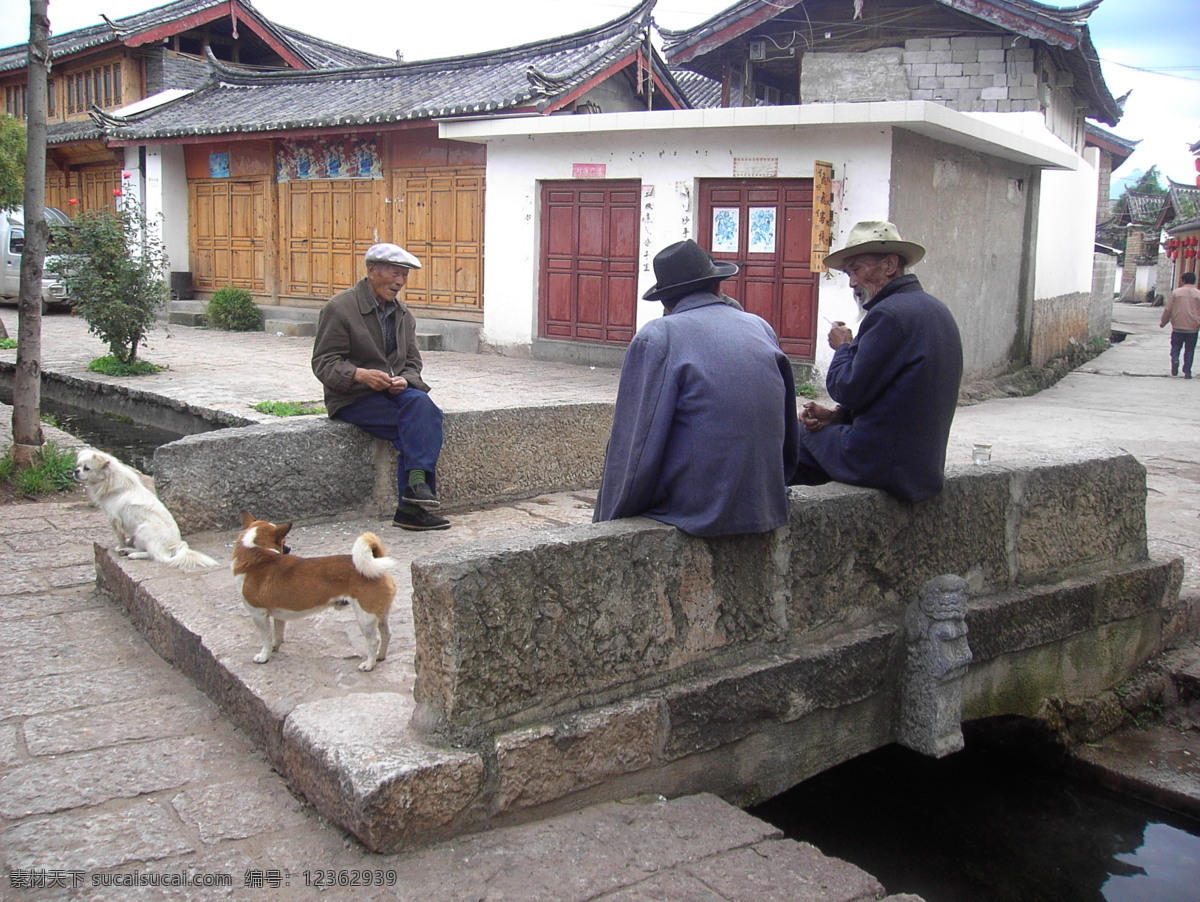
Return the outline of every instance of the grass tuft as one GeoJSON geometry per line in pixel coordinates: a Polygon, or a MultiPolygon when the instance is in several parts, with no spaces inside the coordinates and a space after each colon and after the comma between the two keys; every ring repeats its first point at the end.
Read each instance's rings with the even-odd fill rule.
{"type": "Polygon", "coordinates": [[[259,402],[252,407],[255,411],[273,416],[282,417],[325,414],[326,410],[321,402],[297,401],[272,401],[268,400],[259,402]]]}

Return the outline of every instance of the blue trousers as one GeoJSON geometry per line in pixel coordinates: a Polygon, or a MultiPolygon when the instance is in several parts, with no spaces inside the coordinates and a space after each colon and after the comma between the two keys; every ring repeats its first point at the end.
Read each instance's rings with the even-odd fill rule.
{"type": "Polygon", "coordinates": [[[407,483],[407,472],[416,469],[425,471],[430,488],[436,492],[436,466],[443,441],[442,412],[427,393],[413,388],[407,388],[398,394],[379,392],[366,396],[338,410],[335,417],[358,427],[374,436],[389,441],[397,451],[397,477],[398,495],[402,496],[407,483]]]}
{"type": "Polygon", "coordinates": [[[1179,362],[1181,349],[1183,354],[1183,371],[1186,376],[1192,373],[1193,360],[1197,343],[1197,331],[1183,331],[1173,330],[1171,334],[1171,342],[1170,357],[1174,370],[1179,362]]]}

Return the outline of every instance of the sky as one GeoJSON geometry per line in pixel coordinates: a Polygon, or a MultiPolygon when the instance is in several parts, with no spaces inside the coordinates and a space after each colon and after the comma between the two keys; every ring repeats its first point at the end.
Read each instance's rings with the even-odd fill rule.
{"type": "MultiPolygon", "coordinates": [[[[1200,140],[1200,53],[1196,51],[1194,15],[1187,11],[1194,0],[1104,0],[1088,22],[1109,89],[1115,98],[1132,89],[1119,125],[1107,128],[1125,139],[1141,141],[1134,153],[1114,175],[1114,193],[1153,165],[1175,181],[1194,185],[1198,174],[1188,146],[1200,140]]],[[[407,61],[452,56],[510,46],[582,30],[619,17],[637,4],[635,0],[452,0],[433,5],[406,0],[391,4],[370,0],[250,0],[269,20],[331,41],[392,58],[399,49],[407,61]]],[[[49,15],[53,34],[101,23],[100,12],[114,19],[161,5],[153,0],[49,0],[49,15]]],[[[735,0],[659,0],[654,15],[660,27],[684,30],[733,4],[735,0]]],[[[28,17],[17,12],[26,6],[22,0],[3,0],[5,12],[0,18],[0,47],[27,41],[28,17]]],[[[1077,6],[1081,0],[1043,0],[1050,6],[1077,6]]]]}

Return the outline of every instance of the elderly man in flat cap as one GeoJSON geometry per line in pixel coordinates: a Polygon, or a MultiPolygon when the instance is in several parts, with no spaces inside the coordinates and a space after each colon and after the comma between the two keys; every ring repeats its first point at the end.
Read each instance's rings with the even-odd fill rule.
{"type": "Polygon", "coordinates": [[[715,262],[695,241],[685,240],[665,248],[653,259],[657,283],[643,299],[663,302],[665,315],[646,324],[632,340],[623,363],[612,427],[594,518],[596,522],[641,515],[673,525],[690,534],[702,536],[765,532],[781,526],[787,519],[787,478],[794,468],[799,437],[792,369],[769,324],[721,293],[720,282],[739,271],[736,264],[715,262]]]}
{"type": "Polygon", "coordinates": [[[923,290],[917,278],[904,270],[924,258],[923,246],[902,240],[892,222],[870,221],[855,224],[845,247],[825,257],[827,268],[844,270],[865,313],[856,338],[844,323],[835,323],[827,338],[835,353],[826,378],[827,391],[839,407],[829,408],[809,401],[801,410],[802,435],[800,458],[790,484],[813,485],[833,481],[881,489],[902,500],[917,503],[942,491],[947,443],[957,402],[963,366],[961,336],[951,313],[943,303],[923,290]]]}
{"type": "Polygon", "coordinates": [[[399,500],[392,524],[408,530],[438,530],[450,527],[449,521],[431,512],[440,505],[436,492],[436,466],[443,440],[442,412],[429,396],[430,386],[421,378],[422,360],[416,341],[416,319],[399,299],[411,270],[422,268],[419,259],[395,244],[381,243],[366,250],[366,276],[353,287],[331,298],[320,312],[312,358],[312,370],[323,385],[327,415],[350,423],[375,436],[390,441],[397,451],[397,477],[399,500]]]}

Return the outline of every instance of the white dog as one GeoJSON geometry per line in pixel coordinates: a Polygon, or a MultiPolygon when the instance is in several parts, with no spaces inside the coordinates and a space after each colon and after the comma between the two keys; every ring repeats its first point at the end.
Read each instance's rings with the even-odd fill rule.
{"type": "Polygon", "coordinates": [[[77,452],[74,479],[83,485],[90,499],[106,516],[117,537],[117,551],[134,559],[151,559],[187,571],[218,564],[211,557],[189,548],[171,514],[157,497],[144,483],[136,471],[108,454],[92,449],[84,449],[77,452]]]}

